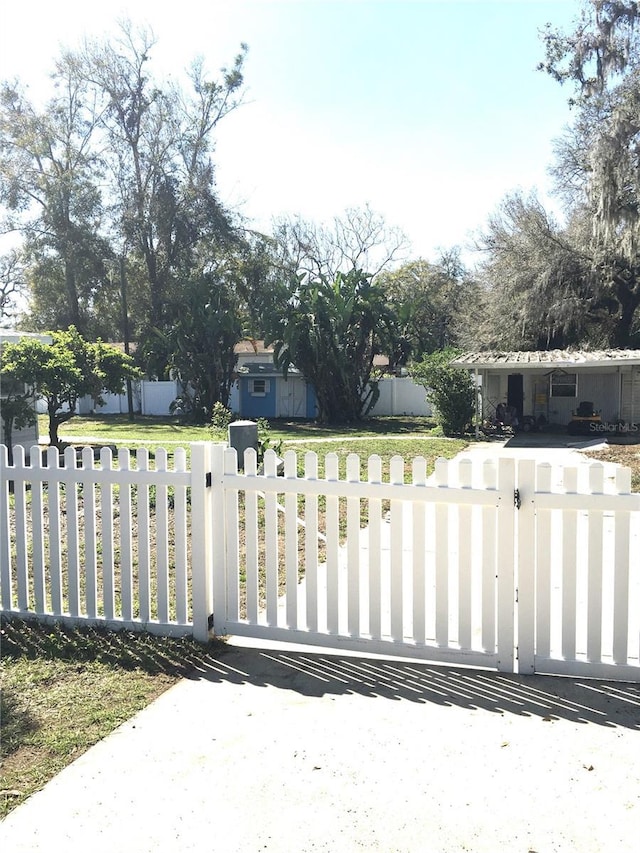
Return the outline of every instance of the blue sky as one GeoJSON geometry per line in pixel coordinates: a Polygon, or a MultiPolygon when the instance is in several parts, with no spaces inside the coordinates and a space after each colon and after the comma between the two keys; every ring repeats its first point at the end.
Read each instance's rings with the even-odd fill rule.
{"type": "MultiPolygon", "coordinates": [[[[535,68],[544,55],[537,31],[548,22],[567,29],[580,10],[579,0],[284,0],[183,0],[175,5],[146,0],[97,4],[79,0],[36,0],[0,10],[0,79],[20,77],[38,98],[60,45],[76,46],[84,35],[101,37],[111,31],[119,15],[151,26],[158,40],[155,56],[161,74],[179,76],[192,57],[201,54],[212,71],[232,61],[241,41],[250,45],[245,71],[246,104],[219,126],[216,155],[218,189],[224,201],[238,208],[258,227],[267,229],[273,216],[297,213],[324,222],[348,207],[368,204],[406,232],[412,243],[411,256],[435,260],[439,248],[465,247],[508,191],[537,189],[544,199],[550,185],[546,170],[552,160],[552,143],[571,119],[567,91],[535,68]]],[[[465,257],[473,264],[474,256],[465,250],[465,257]]]]}

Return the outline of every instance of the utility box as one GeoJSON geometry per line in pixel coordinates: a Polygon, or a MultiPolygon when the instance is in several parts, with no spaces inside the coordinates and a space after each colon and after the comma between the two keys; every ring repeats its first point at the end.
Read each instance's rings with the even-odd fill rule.
{"type": "Polygon", "coordinates": [[[239,467],[244,470],[244,456],[245,450],[249,448],[258,449],[258,424],[249,420],[239,420],[230,424],[228,428],[228,438],[229,446],[235,448],[237,452],[239,467]]]}

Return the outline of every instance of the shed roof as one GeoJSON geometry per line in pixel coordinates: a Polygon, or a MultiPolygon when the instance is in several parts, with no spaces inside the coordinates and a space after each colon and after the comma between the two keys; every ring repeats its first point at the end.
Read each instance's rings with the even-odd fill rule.
{"type": "Polygon", "coordinates": [[[606,349],[608,350],[560,350],[538,351],[518,351],[502,352],[496,351],[466,352],[451,361],[452,365],[469,368],[505,370],[510,368],[519,370],[546,367],[556,368],[579,367],[595,368],[622,365],[640,365],[640,350],[606,349]]]}

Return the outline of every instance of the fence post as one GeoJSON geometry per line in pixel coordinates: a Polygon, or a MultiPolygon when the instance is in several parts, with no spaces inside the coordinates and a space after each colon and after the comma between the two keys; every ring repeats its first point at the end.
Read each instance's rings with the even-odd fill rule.
{"type": "Polygon", "coordinates": [[[193,635],[195,640],[205,643],[209,640],[209,618],[213,611],[212,580],[211,517],[210,507],[211,503],[211,490],[208,476],[211,472],[211,444],[203,442],[191,443],[191,483],[192,567],[193,635]]]}
{"type": "Polygon", "coordinates": [[[514,672],[514,630],[515,586],[514,582],[515,546],[514,536],[515,530],[514,511],[515,473],[515,460],[507,458],[498,459],[498,477],[499,503],[497,525],[497,647],[497,669],[502,672],[514,672]]]}
{"type": "Polygon", "coordinates": [[[517,484],[519,503],[517,510],[517,557],[516,574],[518,611],[516,642],[519,674],[532,674],[535,670],[534,662],[535,648],[536,579],[535,536],[535,506],[534,502],[536,466],[534,460],[522,460],[518,466],[517,484]]]}
{"type": "MultiPolygon", "coordinates": [[[[213,619],[212,628],[214,633],[219,636],[226,634],[227,614],[227,519],[224,484],[226,447],[222,444],[211,444],[211,489],[209,514],[206,522],[210,531],[210,568],[209,573],[212,585],[212,607],[213,619]]],[[[232,466],[237,473],[237,462],[232,466]]],[[[232,532],[237,536],[237,531],[232,532]]]]}

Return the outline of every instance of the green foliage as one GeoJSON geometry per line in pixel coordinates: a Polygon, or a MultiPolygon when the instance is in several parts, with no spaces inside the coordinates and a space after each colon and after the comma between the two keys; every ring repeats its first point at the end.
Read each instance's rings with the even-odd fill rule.
{"type": "Polygon", "coordinates": [[[394,364],[405,366],[410,359],[419,359],[423,354],[439,350],[455,343],[457,335],[457,319],[461,303],[465,301],[470,284],[463,266],[460,261],[458,249],[454,249],[441,256],[438,263],[433,264],[421,259],[405,263],[395,270],[382,272],[375,282],[383,291],[398,317],[401,338],[394,354],[394,364]]]}
{"type": "Polygon", "coordinates": [[[32,338],[24,338],[17,343],[3,345],[0,357],[0,373],[9,372],[16,380],[28,386],[30,395],[46,399],[49,418],[49,438],[52,445],[59,445],[58,426],[74,416],[79,398],[89,395],[97,406],[103,403],[102,392],[122,393],[126,379],[138,377],[139,372],[135,367],[131,358],[115,348],[101,342],[89,343],[79,333],[75,327],[71,327],[66,331],[52,332],[52,344],[47,344],[32,338]]]}
{"type": "Polygon", "coordinates": [[[258,433],[258,445],[257,454],[258,464],[262,464],[264,460],[264,456],[267,450],[273,449],[277,456],[280,456],[282,451],[283,439],[274,440],[271,434],[271,427],[268,420],[264,418],[257,419],[258,433]]]}
{"type": "Polygon", "coordinates": [[[0,352],[0,389],[2,396],[0,403],[0,417],[2,421],[2,440],[8,449],[8,458],[9,464],[13,464],[13,429],[20,430],[36,423],[37,417],[33,406],[34,400],[32,393],[17,376],[15,370],[9,368],[5,365],[1,349],[0,352]]]}
{"type": "Polygon", "coordinates": [[[234,346],[241,338],[242,331],[237,304],[233,290],[222,276],[207,275],[185,281],[183,287],[183,306],[168,333],[156,335],[169,353],[169,368],[177,377],[182,387],[181,402],[184,416],[193,423],[210,423],[215,403],[227,406],[233,380],[236,361],[234,346]]]}
{"type": "Polygon", "coordinates": [[[318,404],[318,419],[326,423],[348,423],[361,420],[376,402],[379,392],[372,375],[374,356],[378,353],[393,350],[396,338],[395,316],[386,303],[382,291],[372,283],[369,275],[354,269],[346,274],[338,273],[333,281],[322,277],[300,276],[291,279],[287,303],[281,317],[277,319],[273,333],[275,362],[286,373],[292,367],[296,367],[315,391],[318,404]]]}
{"type": "Polygon", "coordinates": [[[214,404],[210,421],[212,431],[219,433],[219,432],[227,430],[234,417],[233,412],[222,403],[219,401],[214,404]]]}
{"type": "Polygon", "coordinates": [[[450,366],[450,361],[456,354],[454,350],[443,350],[423,357],[422,361],[411,365],[410,372],[413,379],[425,387],[428,399],[435,408],[437,417],[445,435],[459,435],[465,433],[471,424],[475,409],[475,393],[467,370],[450,366]]]}

